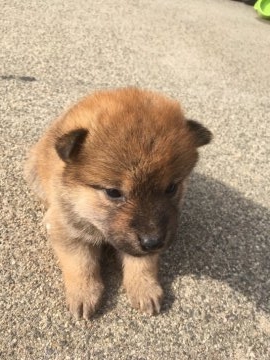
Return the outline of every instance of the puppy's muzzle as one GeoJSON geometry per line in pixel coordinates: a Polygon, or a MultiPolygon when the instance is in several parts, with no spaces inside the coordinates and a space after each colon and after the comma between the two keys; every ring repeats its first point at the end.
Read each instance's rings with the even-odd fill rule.
{"type": "Polygon", "coordinates": [[[151,251],[156,250],[162,248],[164,244],[164,238],[157,235],[141,235],[143,236],[139,236],[139,239],[141,246],[144,251],[151,251]]]}

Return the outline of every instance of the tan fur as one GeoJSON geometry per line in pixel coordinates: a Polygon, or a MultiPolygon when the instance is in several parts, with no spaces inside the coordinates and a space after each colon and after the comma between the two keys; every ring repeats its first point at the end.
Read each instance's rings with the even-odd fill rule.
{"type": "Polygon", "coordinates": [[[128,88],[111,91],[98,92],[83,99],[60,118],[53,122],[43,136],[30,152],[25,168],[26,178],[33,189],[48,208],[45,218],[45,222],[52,245],[59,259],[65,283],[68,305],[74,316],[88,318],[94,312],[102,296],[103,286],[99,268],[100,246],[107,241],[120,253],[123,264],[123,282],[132,305],[140,310],[149,314],[159,312],[163,293],[158,281],[158,259],[160,251],[168,246],[175,235],[180,204],[187,179],[198,158],[197,147],[210,142],[210,132],[199,124],[190,122],[185,119],[178,103],[159,94],[134,88],[128,88]],[[108,195],[105,189],[118,189],[122,198],[113,199],[108,195]],[[145,248],[145,241],[158,239],[160,248],[145,248]],[[177,185],[175,193],[169,194],[170,184],[177,185]]]}
{"type": "Polygon", "coordinates": [[[137,258],[126,254],[122,254],[123,268],[123,283],[132,306],[147,314],[152,315],[160,312],[161,301],[163,297],[163,291],[158,280],[158,254],[137,258]]]}

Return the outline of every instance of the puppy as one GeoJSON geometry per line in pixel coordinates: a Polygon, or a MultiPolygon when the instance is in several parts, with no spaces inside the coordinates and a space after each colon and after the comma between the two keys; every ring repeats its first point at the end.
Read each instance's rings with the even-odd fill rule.
{"type": "Polygon", "coordinates": [[[176,235],[180,204],[188,177],[198,160],[197,148],[209,143],[211,139],[211,132],[196,121],[185,119],[179,104],[175,101],[156,93],[135,88],[126,88],[110,91],[100,91],[83,99],[52,124],[30,152],[25,171],[28,183],[47,207],[45,218],[46,225],[53,248],[59,260],[64,280],[68,307],[75,316],[87,319],[94,313],[101,299],[104,287],[100,274],[101,244],[110,243],[119,254],[123,268],[123,283],[132,306],[147,314],[154,314],[160,311],[163,292],[158,280],[158,265],[160,252],[167,248],[176,235]]]}

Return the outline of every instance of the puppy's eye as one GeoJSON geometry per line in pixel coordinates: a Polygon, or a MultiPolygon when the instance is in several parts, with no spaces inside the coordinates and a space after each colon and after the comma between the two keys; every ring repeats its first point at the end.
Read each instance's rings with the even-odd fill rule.
{"type": "Polygon", "coordinates": [[[176,193],[177,189],[177,184],[173,183],[172,183],[166,188],[165,193],[169,195],[174,195],[176,193]]]}
{"type": "Polygon", "coordinates": [[[114,199],[119,199],[123,197],[123,194],[117,189],[112,188],[110,189],[105,189],[105,192],[109,198],[114,199]]]}

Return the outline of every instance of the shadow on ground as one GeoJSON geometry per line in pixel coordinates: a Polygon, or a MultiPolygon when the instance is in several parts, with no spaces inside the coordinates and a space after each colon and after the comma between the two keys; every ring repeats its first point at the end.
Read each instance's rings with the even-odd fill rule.
{"type": "Polygon", "coordinates": [[[226,283],[235,290],[245,295],[247,299],[255,301],[259,309],[270,312],[270,243],[269,239],[270,229],[270,211],[246,199],[239,193],[218,181],[198,174],[194,174],[185,201],[179,231],[179,238],[169,250],[164,255],[164,260],[161,270],[161,274],[167,295],[165,302],[165,307],[170,307],[174,298],[170,285],[175,277],[192,274],[198,277],[206,276],[226,283]]]}

